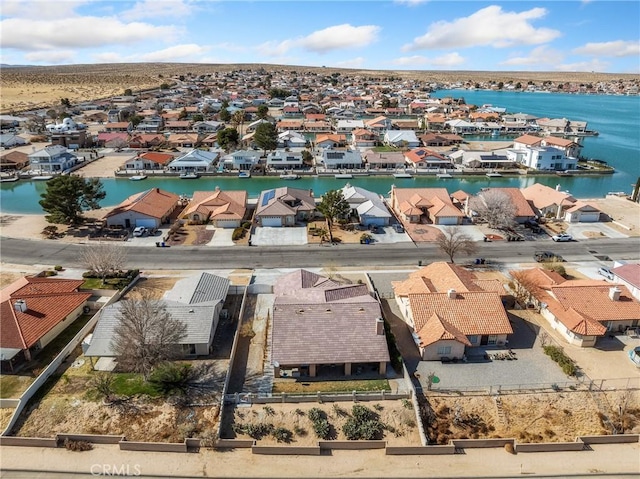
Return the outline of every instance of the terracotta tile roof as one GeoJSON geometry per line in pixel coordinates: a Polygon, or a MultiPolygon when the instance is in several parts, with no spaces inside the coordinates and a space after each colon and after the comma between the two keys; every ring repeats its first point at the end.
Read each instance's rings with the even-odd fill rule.
{"type": "Polygon", "coordinates": [[[471,346],[472,345],[465,335],[454,326],[441,318],[435,311],[432,316],[428,319],[424,325],[417,333],[420,340],[420,346],[425,347],[435,343],[441,340],[455,340],[467,346],[471,346]]]}
{"type": "Polygon", "coordinates": [[[541,145],[543,138],[537,136],[526,134],[521,136],[514,139],[514,143],[518,143],[530,146],[537,146],[541,145]]]}
{"type": "Polygon", "coordinates": [[[636,263],[632,263],[630,264],[625,264],[617,267],[612,270],[613,273],[622,280],[628,283],[637,288],[640,288],[640,264],[636,263]]]}
{"type": "Polygon", "coordinates": [[[186,217],[195,212],[208,216],[211,220],[222,219],[243,219],[246,212],[247,191],[230,191],[224,192],[220,190],[215,191],[198,191],[194,192],[192,200],[181,216],[186,217]]]}
{"type": "Polygon", "coordinates": [[[455,292],[455,298],[450,298],[448,293],[409,294],[408,298],[414,321],[414,329],[419,332],[435,312],[440,318],[453,326],[464,335],[489,335],[512,334],[513,331],[499,295],[495,292],[469,291],[467,292],[455,292]]]}
{"type": "Polygon", "coordinates": [[[2,290],[2,302],[0,306],[0,347],[4,348],[27,349],[34,345],[46,334],[75,310],[84,304],[91,297],[91,293],[76,292],[84,280],[63,280],[59,279],[30,277],[21,279],[2,290]],[[14,304],[17,300],[24,300],[28,309],[24,312],[16,311],[14,304]]]}
{"type": "Polygon", "coordinates": [[[565,148],[577,145],[574,141],[563,138],[550,136],[544,138],[544,143],[549,146],[556,146],[561,148],[565,148]]]}
{"type": "Polygon", "coordinates": [[[537,183],[521,190],[523,195],[527,201],[530,201],[536,208],[541,209],[556,205],[569,205],[574,204],[577,200],[569,194],[541,184],[537,183]]]}
{"type": "Polygon", "coordinates": [[[516,209],[515,217],[535,217],[536,215],[531,206],[524,196],[519,188],[514,188],[507,187],[503,188],[490,188],[484,191],[498,191],[504,193],[509,196],[516,209]]]}
{"type": "Polygon", "coordinates": [[[581,211],[595,212],[599,212],[601,210],[595,206],[589,203],[582,201],[578,200],[566,211],[570,212],[581,211]]]}
{"type": "MultiPolygon", "coordinates": [[[[433,217],[452,216],[461,217],[465,215],[457,209],[453,204],[446,189],[444,188],[397,188],[393,187],[391,194],[391,203],[399,212],[408,214],[409,208],[414,207],[430,208],[435,206],[435,210],[428,210],[433,217]],[[451,206],[451,208],[443,208],[443,205],[451,206]],[[441,202],[433,202],[437,198],[441,202]]],[[[410,214],[414,215],[422,213],[415,212],[410,214]]]]}
{"type": "Polygon", "coordinates": [[[172,161],[175,157],[173,155],[164,153],[156,152],[146,152],[139,155],[140,158],[154,162],[160,164],[165,165],[172,161]]]}
{"type": "Polygon", "coordinates": [[[134,194],[126,199],[119,205],[106,214],[104,218],[108,218],[126,211],[133,211],[154,218],[161,218],[170,213],[177,203],[179,199],[179,195],[155,188],[140,193],[134,194]]]}
{"type": "Polygon", "coordinates": [[[346,141],[346,136],[342,134],[322,134],[316,136],[316,140],[315,141],[316,143],[320,143],[326,141],[331,141],[337,143],[342,143],[346,141]]]}
{"type": "MultiPolygon", "coordinates": [[[[446,292],[453,289],[459,292],[476,291],[482,291],[475,274],[458,265],[444,262],[435,262],[410,274],[407,280],[399,282],[392,282],[395,294],[398,296],[406,296],[410,294],[423,293],[427,293],[446,292]]],[[[495,291],[495,287],[492,282],[490,291],[495,291]]]]}
{"type": "Polygon", "coordinates": [[[462,203],[467,200],[470,196],[471,195],[467,193],[462,190],[457,190],[457,191],[451,194],[451,197],[457,200],[461,203],[462,203]]]}

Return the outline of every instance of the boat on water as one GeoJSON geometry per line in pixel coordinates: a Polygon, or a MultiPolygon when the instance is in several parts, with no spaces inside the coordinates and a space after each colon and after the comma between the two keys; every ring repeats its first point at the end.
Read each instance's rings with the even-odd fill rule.
{"type": "Polygon", "coordinates": [[[351,174],[336,174],[333,176],[337,179],[352,179],[353,177],[353,175],[351,174]]]}
{"type": "Polygon", "coordinates": [[[557,171],[556,174],[558,176],[567,177],[574,176],[572,175],[574,174],[567,170],[563,171],[557,171]]]}
{"type": "Polygon", "coordinates": [[[449,179],[454,177],[451,174],[447,173],[440,173],[435,176],[440,179],[449,179]]]}
{"type": "Polygon", "coordinates": [[[413,178],[413,175],[412,175],[408,173],[395,173],[392,175],[396,178],[401,178],[408,179],[413,178]]]}
{"type": "Polygon", "coordinates": [[[37,175],[39,176],[35,176],[31,177],[32,180],[37,181],[47,181],[53,178],[53,175],[37,175]]]}
{"type": "Polygon", "coordinates": [[[19,178],[16,174],[15,176],[4,176],[0,177],[0,182],[14,182],[19,180],[19,178]]]}
{"type": "Polygon", "coordinates": [[[292,173],[284,173],[280,175],[280,179],[289,180],[296,180],[300,178],[300,176],[296,174],[292,173]]]}
{"type": "Polygon", "coordinates": [[[488,172],[487,174],[486,172],[486,177],[492,178],[495,177],[501,177],[503,176],[499,173],[495,172],[488,172]]]}
{"type": "Polygon", "coordinates": [[[239,178],[249,178],[251,177],[251,173],[247,171],[241,171],[238,175],[239,178]]]}
{"type": "Polygon", "coordinates": [[[179,179],[197,179],[201,176],[197,173],[189,172],[191,173],[181,173],[179,177],[181,178],[179,179]]]}
{"type": "Polygon", "coordinates": [[[149,177],[146,175],[133,175],[135,176],[131,176],[130,179],[132,181],[141,181],[146,179],[149,177]]]}

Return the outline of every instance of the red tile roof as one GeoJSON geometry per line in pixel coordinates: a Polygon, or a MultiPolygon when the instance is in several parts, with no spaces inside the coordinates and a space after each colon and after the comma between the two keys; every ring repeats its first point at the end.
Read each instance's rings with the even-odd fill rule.
{"type": "Polygon", "coordinates": [[[127,211],[133,211],[151,217],[161,219],[172,211],[179,199],[179,195],[155,188],[143,192],[135,194],[129,197],[105,215],[105,219],[127,211]]]}
{"type": "Polygon", "coordinates": [[[434,313],[417,333],[420,340],[420,346],[424,347],[435,343],[441,340],[455,340],[467,346],[471,346],[472,345],[465,335],[454,326],[441,318],[437,313],[434,313]]]}

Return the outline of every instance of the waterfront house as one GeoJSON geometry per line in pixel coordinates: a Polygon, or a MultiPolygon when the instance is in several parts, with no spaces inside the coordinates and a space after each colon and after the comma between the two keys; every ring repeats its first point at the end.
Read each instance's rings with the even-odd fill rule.
{"type": "Polygon", "coordinates": [[[279,278],[274,285],[275,298],[272,317],[272,337],[271,358],[275,377],[294,376],[322,377],[341,373],[347,376],[356,375],[365,370],[373,369],[380,375],[385,376],[389,356],[380,304],[371,294],[366,285],[356,284],[342,285],[330,279],[305,270],[296,270],[279,278]]]}
{"type": "Polygon", "coordinates": [[[373,170],[394,169],[392,170],[400,169],[405,167],[405,157],[403,153],[398,151],[394,152],[377,152],[372,150],[368,150],[363,153],[364,160],[368,169],[373,170]]]}
{"type": "Polygon", "coordinates": [[[453,168],[451,160],[435,151],[424,148],[415,148],[404,153],[404,160],[413,168],[419,169],[436,168],[453,168]]]}
{"type": "Polygon", "coordinates": [[[309,133],[324,133],[331,132],[333,127],[331,123],[327,121],[316,121],[304,120],[304,130],[309,133]]]}
{"type": "Polygon", "coordinates": [[[428,132],[418,137],[424,147],[437,147],[458,145],[464,141],[464,138],[458,135],[441,133],[428,132]]]}
{"type": "Polygon", "coordinates": [[[567,280],[554,272],[539,267],[512,273],[514,280],[528,295],[527,301],[531,307],[536,308],[552,328],[571,344],[582,347],[595,347],[597,340],[608,332],[622,332],[629,327],[636,327],[640,320],[640,303],[624,285],[617,285],[598,280],[567,280]]]}
{"type": "Polygon", "coordinates": [[[124,163],[124,170],[163,170],[175,158],[174,155],[166,153],[148,151],[148,152],[141,153],[130,159],[124,163]]]}
{"type": "Polygon", "coordinates": [[[287,130],[278,134],[278,148],[304,148],[307,142],[306,138],[302,134],[295,131],[291,131],[287,130]]]}
{"type": "Polygon", "coordinates": [[[376,146],[377,142],[378,135],[370,130],[364,129],[357,129],[352,132],[352,138],[351,142],[354,148],[368,148],[376,146]]]}
{"type": "Polygon", "coordinates": [[[0,148],[12,148],[27,145],[28,141],[21,137],[15,134],[11,133],[4,133],[0,135],[0,148]]]}
{"type": "Polygon", "coordinates": [[[30,361],[34,355],[52,341],[78,318],[82,314],[88,312],[88,302],[93,294],[80,290],[84,280],[61,279],[46,277],[24,277],[3,288],[0,292],[0,350],[0,357],[3,371],[13,371],[14,367],[25,361],[30,361]]]}
{"type": "Polygon", "coordinates": [[[164,126],[165,130],[174,133],[184,133],[189,132],[192,128],[192,122],[189,120],[170,120],[166,121],[164,126]]]}
{"type": "Polygon", "coordinates": [[[108,132],[102,132],[98,134],[97,141],[97,146],[107,148],[112,148],[117,149],[124,148],[129,146],[129,133],[119,132],[112,133],[108,132]]]}
{"type": "Polygon", "coordinates": [[[471,134],[476,133],[477,127],[476,123],[469,122],[465,120],[459,119],[455,119],[453,120],[449,120],[445,122],[445,126],[449,129],[456,134],[471,134]]]}
{"type": "Polygon", "coordinates": [[[508,157],[507,150],[484,151],[486,150],[466,150],[458,149],[449,153],[448,156],[455,164],[459,164],[469,168],[497,169],[500,168],[512,168],[517,165],[516,160],[508,157]]]}
{"type": "Polygon", "coordinates": [[[567,136],[585,134],[587,131],[587,121],[581,121],[569,120],[565,118],[560,119],[538,118],[537,121],[537,125],[544,131],[552,135],[565,135],[567,136]]]}
{"type": "Polygon", "coordinates": [[[199,135],[196,133],[173,133],[168,135],[167,141],[170,146],[176,148],[194,148],[198,145],[198,141],[199,135]]]}
{"type": "Polygon", "coordinates": [[[346,135],[338,134],[320,134],[316,136],[315,145],[319,148],[323,149],[327,149],[343,147],[346,145],[346,135]]]}
{"type": "Polygon", "coordinates": [[[183,173],[198,173],[211,172],[215,170],[215,165],[219,155],[215,152],[193,149],[171,161],[167,166],[167,170],[183,173]]]}
{"type": "MultiPolygon", "coordinates": [[[[178,358],[193,358],[199,356],[208,356],[212,351],[212,345],[223,305],[227,295],[230,283],[228,279],[207,272],[203,272],[178,281],[171,290],[166,292],[161,302],[172,319],[185,325],[185,334],[178,343],[170,346],[176,349],[178,358]]],[[[122,302],[117,302],[102,309],[87,350],[85,356],[92,358],[117,358],[113,346],[115,332],[121,320],[120,312],[122,307],[122,302]]]]}
{"type": "Polygon", "coordinates": [[[559,188],[555,189],[538,183],[532,185],[521,190],[524,197],[534,208],[538,216],[550,218],[561,219],[565,217],[566,211],[578,201],[568,193],[560,190],[559,188]]]}
{"type": "Polygon", "coordinates": [[[526,134],[514,139],[513,148],[515,150],[524,150],[530,148],[537,148],[552,147],[562,150],[564,154],[567,158],[571,158],[575,163],[581,147],[580,144],[568,139],[550,136],[544,137],[526,134]]]}
{"type": "Polygon", "coordinates": [[[29,161],[29,170],[40,173],[61,173],[70,169],[78,163],[78,157],[69,151],[64,147],[60,145],[52,145],[36,151],[28,155],[29,161]]]}
{"type": "Polygon", "coordinates": [[[392,216],[379,194],[347,183],[342,189],[343,196],[350,206],[352,215],[357,216],[360,224],[367,227],[371,225],[378,226],[388,226],[392,216]]]}
{"type": "Polygon", "coordinates": [[[303,165],[302,153],[281,150],[277,150],[268,154],[266,160],[267,167],[276,170],[288,170],[301,168],[303,165]]]}
{"type": "Polygon", "coordinates": [[[388,130],[384,133],[383,140],[383,144],[399,148],[415,148],[419,146],[420,142],[417,137],[415,132],[410,130],[388,130]]]}
{"type": "Polygon", "coordinates": [[[503,298],[507,294],[499,280],[478,280],[475,274],[455,264],[440,262],[436,262],[413,273],[404,281],[392,282],[395,298],[401,312],[403,319],[412,330],[414,339],[420,351],[422,360],[463,359],[468,347],[477,347],[506,346],[509,337],[513,332],[503,304],[503,298]]]}
{"type": "Polygon", "coordinates": [[[215,191],[195,191],[191,200],[182,214],[182,217],[196,223],[203,223],[210,222],[214,227],[221,228],[236,228],[240,226],[246,214],[247,192],[243,190],[233,191],[221,191],[217,186],[215,191]]]}
{"type": "Polygon", "coordinates": [[[278,132],[291,131],[304,131],[304,120],[279,120],[276,125],[278,132]]]}
{"type": "Polygon", "coordinates": [[[398,217],[405,222],[418,224],[423,223],[439,225],[460,225],[465,216],[453,203],[446,189],[444,188],[398,188],[392,185],[390,200],[391,206],[398,217]]]}
{"type": "Polygon", "coordinates": [[[572,158],[566,157],[563,150],[553,147],[520,147],[516,148],[514,143],[514,148],[507,150],[506,155],[508,160],[532,169],[539,170],[563,171],[576,169],[577,163],[577,158],[572,158]]]}
{"type": "Polygon", "coordinates": [[[324,167],[329,170],[334,169],[357,169],[362,168],[363,162],[362,156],[359,150],[346,150],[342,149],[340,150],[326,149],[321,151],[321,161],[324,167]]]}
{"type": "Polygon", "coordinates": [[[315,215],[315,203],[312,191],[286,187],[281,187],[262,191],[258,200],[255,215],[256,222],[259,226],[268,227],[296,226],[297,221],[307,220],[312,219],[315,215]]]}
{"type": "Polygon", "coordinates": [[[250,170],[259,163],[259,152],[251,150],[239,150],[222,157],[221,161],[223,161],[226,170],[238,170],[243,171],[250,170]]]}
{"type": "Polygon", "coordinates": [[[156,133],[134,133],[131,137],[128,144],[130,148],[156,148],[162,145],[166,142],[166,138],[162,134],[156,133]]]}
{"type": "Polygon", "coordinates": [[[178,206],[180,198],[178,195],[157,188],[153,188],[143,192],[132,195],[108,212],[104,217],[105,222],[108,227],[112,227],[135,228],[140,226],[150,228],[158,228],[163,224],[168,223],[172,214],[178,206]]]}
{"type": "Polygon", "coordinates": [[[0,171],[6,172],[7,171],[19,171],[23,169],[29,165],[29,158],[27,153],[21,152],[16,150],[3,153],[0,157],[0,171]]]}
{"type": "MultiPolygon", "coordinates": [[[[488,188],[484,189],[475,196],[481,196],[484,194],[490,194],[493,192],[497,192],[507,197],[509,201],[515,208],[514,220],[516,223],[523,224],[536,218],[536,213],[519,188],[506,187],[502,188],[488,188]]],[[[475,212],[469,207],[469,202],[467,201],[465,213],[470,217],[474,216],[475,212]]]]}

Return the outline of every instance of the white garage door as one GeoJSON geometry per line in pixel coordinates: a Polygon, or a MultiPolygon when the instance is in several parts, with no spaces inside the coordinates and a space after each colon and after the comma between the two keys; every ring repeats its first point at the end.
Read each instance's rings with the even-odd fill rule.
{"type": "Polygon", "coordinates": [[[457,225],[458,220],[457,217],[443,217],[439,219],[438,224],[441,225],[457,225]]]}
{"type": "Polygon", "coordinates": [[[581,213],[580,216],[580,222],[599,222],[600,212],[595,212],[597,213],[581,213]]]}
{"type": "Polygon", "coordinates": [[[279,217],[265,217],[261,219],[262,226],[269,227],[278,227],[282,226],[282,219],[279,217]]]}
{"type": "Polygon", "coordinates": [[[136,227],[140,227],[155,228],[157,223],[155,219],[136,219],[135,221],[135,225],[136,227]]]}

